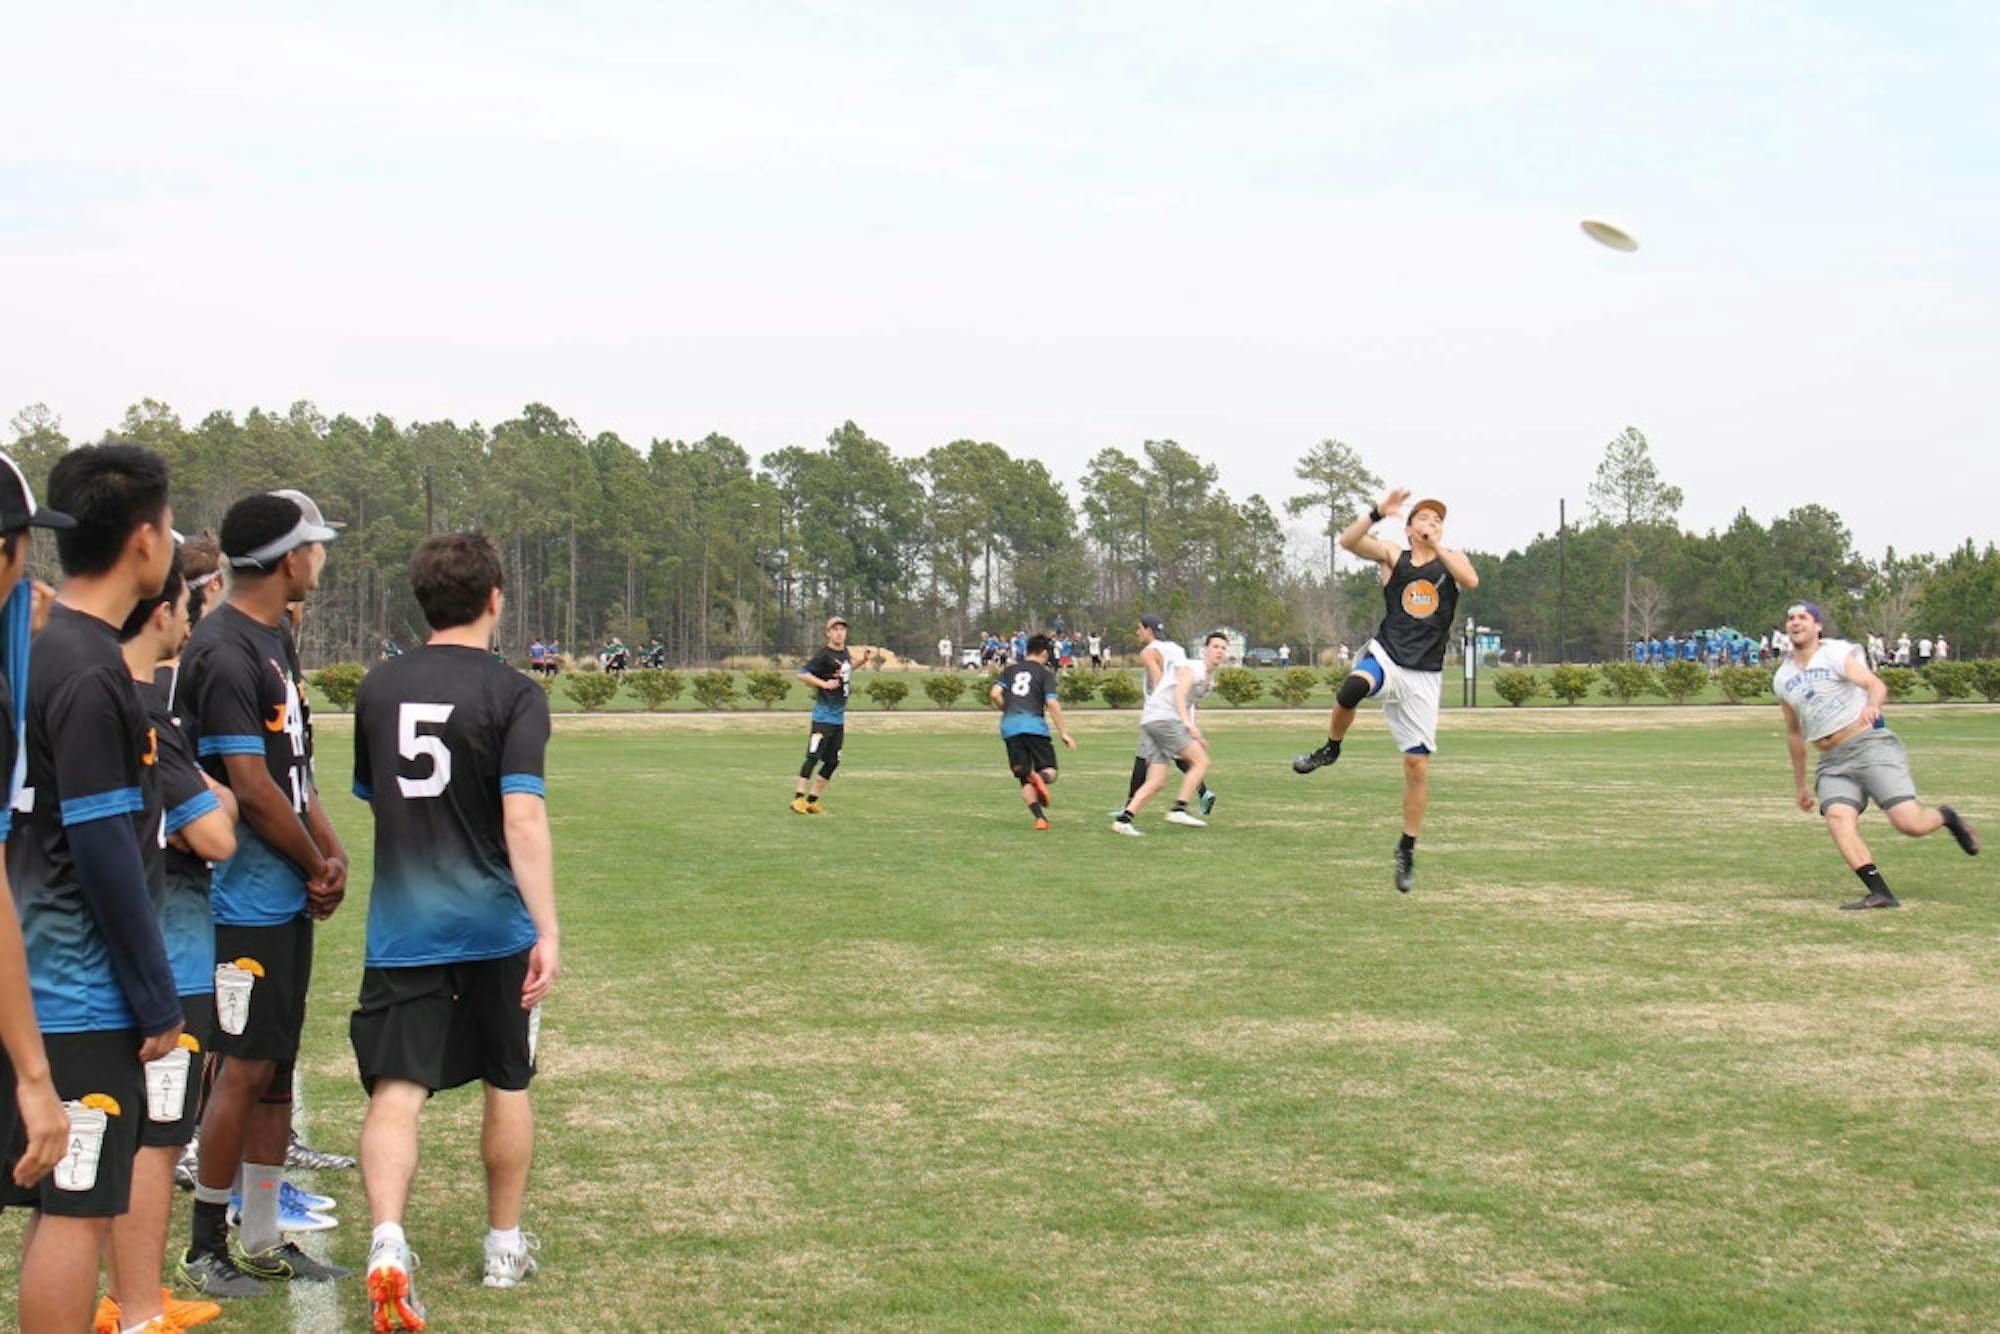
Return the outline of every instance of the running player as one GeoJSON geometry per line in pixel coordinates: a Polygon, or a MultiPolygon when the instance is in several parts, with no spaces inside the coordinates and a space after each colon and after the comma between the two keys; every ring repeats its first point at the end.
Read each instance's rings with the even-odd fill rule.
{"type": "Polygon", "coordinates": [[[504,603],[499,551],[483,533],[456,533],[427,538],[411,558],[412,589],[433,633],[424,648],[378,667],[363,680],[355,705],[354,792],[373,807],[375,851],[363,980],[349,1035],[370,1101],[361,1139],[361,1168],[375,1229],[366,1273],[376,1330],[423,1328],[403,1221],[418,1163],[418,1118],[431,1094],[480,1080],[484,1096],[481,1146],[489,1193],[483,1282],[508,1289],[536,1272],[535,1239],[520,1229],[535,1130],[528,1089],[534,1073],[541,1006],[559,971],[559,941],[543,766],[551,726],[545,692],[488,654],[504,603]]]}
{"type": "MultiPolygon", "coordinates": [[[[1142,647],[1139,656],[1145,679],[1144,686],[1148,697],[1157,688],[1162,678],[1168,652],[1184,660],[1184,650],[1177,644],[1164,639],[1165,629],[1163,620],[1155,614],[1141,617],[1136,635],[1142,647]]],[[[1142,738],[1134,759],[1128,786],[1127,803],[1136,795],[1147,779],[1150,767],[1149,750],[1142,738]]],[[[1201,815],[1205,817],[1212,812],[1217,801],[1217,794],[1202,780],[1197,788],[1196,801],[1201,815]]],[[[1184,775],[1191,766],[1186,759],[1175,758],[1174,763],[1184,775]]],[[[1114,818],[1121,812],[1115,810],[1111,812],[1114,818]]]]}
{"type": "Polygon", "coordinates": [[[190,1245],[180,1272],[186,1284],[214,1298],[256,1295],[265,1281],[331,1280],[351,1272],[311,1257],[278,1231],[280,1188],[290,1137],[292,1087],[312,966],[314,921],[332,915],[345,893],[348,860],[314,788],[303,683],[285,615],[317,585],[335,528],[313,521],[299,502],[287,496],[260,493],[235,502],[225,516],[219,541],[231,571],[230,596],[195,627],[182,663],[177,701],[207,772],[234,795],[240,810],[236,855],[214,869],[210,899],[216,923],[218,1050],[226,1057],[211,1085],[202,1119],[190,1245]],[[227,1237],[227,1208],[239,1165],[244,1183],[240,1233],[233,1251],[227,1237]]]}
{"type": "Polygon", "coordinates": [[[1402,835],[1395,853],[1394,883],[1399,892],[1408,892],[1414,884],[1414,851],[1427,804],[1428,759],[1435,750],[1444,655],[1460,590],[1476,589],[1479,577],[1463,553],[1441,545],[1446,506],[1435,498],[1418,501],[1406,522],[1407,550],[1372,536],[1372,526],[1399,513],[1411,493],[1399,488],[1341,533],[1339,542],[1347,551],[1377,563],[1383,588],[1386,616],[1337,693],[1326,744],[1294,761],[1293,770],[1303,775],[1338,760],[1342,741],[1363,698],[1379,695],[1391,736],[1404,756],[1404,807],[1402,835]]]}
{"type": "Polygon", "coordinates": [[[1005,668],[989,692],[993,704],[1002,710],[1001,735],[1005,743],[1010,768],[1021,785],[1021,794],[1038,831],[1050,828],[1044,809],[1051,804],[1050,787],[1058,778],[1057,758],[1050,731],[1050,717],[1065,746],[1074,751],[1075,741],[1064,725],[1057,674],[1049,668],[1050,641],[1039,633],[1030,637],[1025,658],[1005,668]]]}
{"type": "Polygon", "coordinates": [[[1773,677],[1785,721],[1798,805],[1803,812],[1814,809],[1814,793],[1808,790],[1805,769],[1807,741],[1820,751],[1815,778],[1818,806],[1836,846],[1867,890],[1862,897],[1841,906],[1853,910],[1897,908],[1901,905],[1881,875],[1857,826],[1868,800],[1876,801],[1895,830],[1916,838],[1947,828],[1965,853],[1976,856],[1980,846],[1972,826],[1947,805],[1929,809],[1919,804],[1904,742],[1887,728],[1880,711],[1888,690],[1852,642],[1823,637],[1823,613],[1816,604],[1799,601],[1786,610],[1786,633],[1792,647],[1773,677]]]}
{"type": "MultiPolygon", "coordinates": [[[[161,818],[156,739],[118,645],[118,630],[139,602],[160,592],[173,552],[167,466],[152,451],[125,443],[74,449],[50,473],[50,502],[76,520],[56,538],[64,580],[46,627],[33,643],[24,732],[26,763],[9,853],[9,877],[25,940],[35,1007],[57,1096],[65,1101],[70,1120],[68,1150],[50,1175],[30,1190],[8,1182],[0,1201],[40,1210],[28,1233],[18,1277],[20,1329],[71,1331],[90,1327],[100,1253],[114,1217],[126,1212],[146,1101],[143,1065],[177,1049],[183,1017],[152,902],[142,848],[154,842],[161,818]]],[[[134,1300],[135,1323],[162,1316],[158,1287],[134,1300]]]]}
{"type": "Polygon", "coordinates": [[[1188,660],[1178,645],[1166,644],[1164,673],[1142,706],[1140,753],[1149,765],[1146,780],[1113,820],[1113,831],[1128,836],[1140,836],[1133,819],[1151,797],[1166,785],[1168,764],[1185,762],[1177,799],[1167,822],[1199,828],[1207,823],[1187,809],[1201,787],[1209,762],[1205,740],[1193,716],[1194,703],[1212,688],[1213,675],[1228,651],[1227,637],[1214,631],[1205,638],[1201,660],[1188,660]]]}
{"type": "Polygon", "coordinates": [[[141,845],[185,1026],[179,1047],[147,1067],[148,1094],[127,1214],[113,1220],[109,1248],[110,1293],[98,1306],[96,1325],[120,1330],[140,1323],[161,1303],[169,1325],[185,1328],[217,1317],[222,1309],[212,1302],[166,1301],[159,1287],[177,1162],[194,1133],[204,1063],[214,1038],[214,926],[208,903],[208,864],[235,855],[234,804],[203,772],[155,677],[161,663],[178,657],[189,632],[191,595],[177,551],[160,594],[138,603],[120,631],[125,662],[146,707],[153,732],[162,817],[156,833],[141,845]]]}
{"type": "Polygon", "coordinates": [[[864,666],[875,651],[863,645],[850,652],[847,643],[849,628],[844,618],[835,614],[826,623],[826,645],[804,664],[797,676],[817,690],[806,756],[799,772],[791,809],[802,816],[824,814],[820,799],[840,761],[844,732],[844,720],[857,653],[864,666]],[[812,777],[815,764],[820,768],[817,777],[812,777]]]}
{"type": "MultiPolygon", "coordinates": [[[[35,1186],[65,1153],[68,1142],[68,1117],[55,1091],[43,1038],[36,1022],[27,960],[11,893],[0,865],[0,895],[7,909],[0,912],[0,1178],[22,1188],[35,1186]]],[[[26,479],[10,458],[0,453],[0,753],[6,801],[0,808],[0,843],[8,837],[25,754],[19,745],[21,716],[26,706],[30,623],[36,594],[26,570],[32,528],[58,529],[75,526],[71,516],[38,505],[26,479]]]]}

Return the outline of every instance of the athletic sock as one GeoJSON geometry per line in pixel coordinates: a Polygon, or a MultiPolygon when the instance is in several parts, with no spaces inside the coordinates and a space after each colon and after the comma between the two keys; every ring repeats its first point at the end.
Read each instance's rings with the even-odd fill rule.
{"type": "Polygon", "coordinates": [[[372,1231],[371,1247],[390,1245],[401,1247],[407,1245],[404,1229],[399,1222],[391,1221],[377,1224],[372,1231]]]}
{"type": "Polygon", "coordinates": [[[1145,758],[1135,757],[1133,764],[1131,780],[1128,789],[1128,802],[1138,791],[1145,781],[1149,765],[1145,758]]]}
{"type": "Polygon", "coordinates": [[[1399,840],[1398,851],[1412,854],[1417,840],[1415,835],[1404,833],[1399,840]]]}
{"type": "Polygon", "coordinates": [[[197,1254],[227,1255],[227,1225],[228,1193],[226,1189],[218,1190],[198,1185],[193,1209],[190,1241],[192,1250],[197,1254]],[[204,1198],[205,1194],[221,1198],[204,1198]]]}
{"type": "Polygon", "coordinates": [[[1032,816],[1038,820],[1044,818],[1043,806],[1038,802],[1032,802],[1028,804],[1028,809],[1032,816]]]}
{"type": "Polygon", "coordinates": [[[1197,798],[1206,798],[1209,794],[1210,790],[1205,782],[1198,785],[1197,794],[1197,798]]]}
{"type": "Polygon", "coordinates": [[[1186,812],[1187,808],[1187,802],[1183,800],[1176,800],[1173,807],[1174,811],[1186,812]]]}
{"type": "Polygon", "coordinates": [[[1116,822],[1126,824],[1131,824],[1133,820],[1132,814],[1129,808],[1121,810],[1115,818],[1116,822]]]}
{"type": "Polygon", "coordinates": [[[499,1229],[489,1228],[484,1245],[488,1250],[515,1254],[524,1248],[524,1236],[518,1227],[507,1229],[499,1229]]]}
{"type": "Polygon", "coordinates": [[[244,1166],[244,1186],[239,1241],[245,1252],[260,1252],[277,1245],[282,1240],[277,1224],[282,1164],[262,1164],[246,1162],[244,1166]]]}
{"type": "Polygon", "coordinates": [[[1894,896],[1875,864],[1871,862],[1855,869],[1855,873],[1871,893],[1893,898],[1894,896]]]}

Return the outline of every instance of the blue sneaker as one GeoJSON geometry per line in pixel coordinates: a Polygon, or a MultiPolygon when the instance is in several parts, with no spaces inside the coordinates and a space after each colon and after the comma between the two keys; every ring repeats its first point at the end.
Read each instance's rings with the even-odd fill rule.
{"type": "MultiPolygon", "coordinates": [[[[281,1189],[277,1224],[282,1233],[299,1233],[332,1230],[338,1226],[338,1219],[304,1206],[304,1199],[325,1199],[296,1189],[288,1182],[283,1182],[281,1189]]],[[[227,1217],[232,1228],[240,1226],[242,1202],[240,1195],[232,1194],[227,1217]]]]}

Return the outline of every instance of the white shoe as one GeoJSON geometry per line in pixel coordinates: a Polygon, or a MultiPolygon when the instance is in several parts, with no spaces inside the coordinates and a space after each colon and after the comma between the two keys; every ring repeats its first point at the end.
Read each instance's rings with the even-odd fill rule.
{"type": "Polygon", "coordinates": [[[418,1262],[406,1244],[376,1243],[371,1248],[366,1271],[366,1284],[370,1298],[372,1327],[378,1331],[421,1330],[426,1327],[425,1308],[415,1291],[412,1274],[418,1262]]]}
{"type": "Polygon", "coordinates": [[[1180,809],[1170,810],[1165,818],[1168,823],[1197,828],[1206,828],[1207,822],[1188,811],[1180,809]]]}
{"type": "Polygon", "coordinates": [[[540,1248],[539,1238],[533,1234],[523,1231],[523,1244],[519,1250],[509,1252],[488,1245],[485,1251],[484,1285],[493,1288],[511,1288],[538,1272],[538,1263],[532,1253],[540,1248]]]}
{"type": "Polygon", "coordinates": [[[1130,821],[1114,820],[1111,825],[1113,832],[1119,834],[1130,837],[1144,837],[1144,833],[1140,830],[1130,821]]]}

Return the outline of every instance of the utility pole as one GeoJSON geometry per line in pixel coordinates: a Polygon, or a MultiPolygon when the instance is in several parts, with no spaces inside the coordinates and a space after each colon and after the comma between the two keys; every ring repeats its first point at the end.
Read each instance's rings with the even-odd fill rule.
{"type": "Polygon", "coordinates": [[[1566,501],[1559,498],[1559,640],[1560,662],[1568,663],[1566,621],[1566,501]]]}

